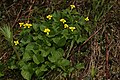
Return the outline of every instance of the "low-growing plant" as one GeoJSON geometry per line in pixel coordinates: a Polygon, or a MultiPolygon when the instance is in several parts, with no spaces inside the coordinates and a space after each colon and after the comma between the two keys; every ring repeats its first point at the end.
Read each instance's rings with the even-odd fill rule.
{"type": "MultiPolygon", "coordinates": [[[[2,34],[5,37],[6,41],[8,41],[8,45],[10,45],[14,49],[15,53],[16,53],[17,59],[20,60],[20,56],[19,56],[19,53],[16,50],[15,46],[14,46],[14,43],[17,43],[15,40],[14,43],[13,42],[14,39],[13,39],[13,33],[12,30],[10,29],[10,26],[8,25],[7,24],[3,25],[3,27],[0,27],[0,33],[2,33],[2,34]]],[[[15,44],[15,45],[17,45],[15,44]]]]}
{"type": "MultiPolygon", "coordinates": [[[[72,50],[75,45],[79,45],[83,43],[88,37],[91,30],[89,22],[89,18],[87,16],[85,17],[81,15],[76,11],[75,6],[76,5],[70,5],[70,8],[65,9],[61,11],[55,11],[51,14],[49,14],[45,17],[37,20],[39,20],[39,23],[38,21],[31,24],[22,22],[20,24],[19,22],[21,32],[19,34],[18,40],[14,41],[15,44],[18,51],[21,55],[21,58],[18,64],[20,67],[22,76],[26,79],[28,80],[32,80],[31,79],[33,75],[37,77],[39,79],[45,79],[49,78],[50,80],[50,77],[47,77],[52,75],[52,79],[56,79],[60,76],[64,77],[63,78],[67,76],[76,70],[79,70],[84,68],[84,64],[83,63],[79,63],[79,61],[78,61],[74,63],[76,64],[72,65],[70,58],[69,59],[72,50]]],[[[77,52],[73,52],[76,53],[77,55],[77,52]]]]}

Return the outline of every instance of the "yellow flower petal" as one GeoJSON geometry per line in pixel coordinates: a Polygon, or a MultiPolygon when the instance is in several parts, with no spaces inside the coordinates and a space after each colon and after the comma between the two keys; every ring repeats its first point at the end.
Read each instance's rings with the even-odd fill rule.
{"type": "Polygon", "coordinates": [[[24,24],[25,23],[19,23],[19,24],[21,28],[24,24]]]}
{"type": "Polygon", "coordinates": [[[31,24],[26,25],[28,26],[29,29],[32,25],[33,24],[31,24]]]}
{"type": "Polygon", "coordinates": [[[63,24],[67,21],[64,19],[60,19],[60,23],[61,21],[63,24]]]}
{"type": "Polygon", "coordinates": [[[26,27],[30,28],[32,25],[33,24],[29,24],[27,23],[23,25],[25,29],[26,27]]]}
{"type": "Polygon", "coordinates": [[[75,8],[75,5],[70,5],[71,9],[75,8]]]}
{"type": "Polygon", "coordinates": [[[45,34],[46,32],[48,36],[49,35],[50,29],[47,28],[44,30],[45,34]]]}
{"type": "Polygon", "coordinates": [[[25,29],[27,27],[28,23],[27,23],[23,25],[25,29]]]}
{"type": "Polygon", "coordinates": [[[85,21],[89,21],[89,18],[87,17],[86,16],[85,21]]]}
{"type": "Polygon", "coordinates": [[[49,32],[47,32],[47,35],[49,35],[49,32]]]}
{"type": "Polygon", "coordinates": [[[52,15],[49,15],[45,17],[48,18],[50,21],[52,17],[52,15]]]}
{"type": "Polygon", "coordinates": [[[77,29],[74,27],[69,27],[69,28],[73,33],[73,30],[77,29]]]}
{"type": "Polygon", "coordinates": [[[19,43],[18,39],[17,41],[14,41],[15,46],[16,45],[20,44],[19,43]]]}
{"type": "Polygon", "coordinates": [[[69,26],[66,24],[64,24],[64,28],[68,28],[69,26]]]}

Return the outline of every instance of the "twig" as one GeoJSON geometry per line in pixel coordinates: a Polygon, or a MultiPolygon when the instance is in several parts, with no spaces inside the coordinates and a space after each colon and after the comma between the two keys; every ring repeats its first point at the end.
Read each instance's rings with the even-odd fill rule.
{"type": "Polygon", "coordinates": [[[80,52],[80,50],[89,40],[99,32],[102,28],[103,27],[100,28],[89,37],[80,47],[79,45],[78,52],[80,52]]]}
{"type": "Polygon", "coordinates": [[[70,53],[72,49],[74,44],[74,40],[72,40],[70,47],[68,51],[66,59],[70,56],[70,53]]]}
{"type": "Polygon", "coordinates": [[[12,29],[14,27],[16,23],[20,16],[20,14],[22,10],[22,5],[21,7],[16,19],[15,20],[12,26],[12,29]]]}
{"type": "Polygon", "coordinates": [[[48,75],[50,75],[48,74],[52,72],[52,70],[51,70],[43,76],[43,78],[47,76],[48,75]]]}
{"type": "Polygon", "coordinates": [[[56,79],[63,73],[61,72],[54,78],[54,80],[58,80],[56,79]]]}
{"type": "Polygon", "coordinates": [[[30,13],[31,15],[32,10],[31,10],[33,5],[35,1],[36,0],[33,0],[31,5],[30,6],[28,12],[29,10],[28,19],[27,23],[29,23],[30,13]]]}
{"type": "Polygon", "coordinates": [[[7,52],[3,54],[0,58],[1,61],[5,56],[7,53],[7,52]]]}
{"type": "Polygon", "coordinates": [[[109,64],[108,64],[109,52],[108,47],[109,43],[108,38],[108,34],[106,32],[105,34],[106,46],[106,80],[110,79],[109,78],[109,64]]]}

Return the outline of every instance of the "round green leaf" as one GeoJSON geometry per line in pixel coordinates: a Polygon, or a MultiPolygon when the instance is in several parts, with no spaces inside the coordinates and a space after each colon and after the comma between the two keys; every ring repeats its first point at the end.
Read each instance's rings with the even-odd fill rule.
{"type": "Polygon", "coordinates": [[[22,69],[21,74],[24,78],[24,79],[29,80],[31,80],[31,77],[32,75],[29,71],[23,70],[22,69]]]}
{"type": "Polygon", "coordinates": [[[33,60],[36,64],[40,64],[40,63],[44,62],[44,57],[43,59],[42,55],[38,54],[34,55],[33,56],[33,60]]]}

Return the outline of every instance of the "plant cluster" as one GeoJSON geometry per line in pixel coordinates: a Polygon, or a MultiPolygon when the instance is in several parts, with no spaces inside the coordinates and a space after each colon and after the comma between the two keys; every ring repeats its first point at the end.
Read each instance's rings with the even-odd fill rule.
{"type": "MultiPolygon", "coordinates": [[[[19,23],[20,31],[18,39],[14,40],[12,44],[13,46],[13,43],[15,47],[14,48],[15,52],[17,52],[18,62],[18,66],[17,66],[21,71],[21,75],[25,78],[23,79],[31,80],[32,76],[34,75],[39,79],[46,79],[47,74],[48,74],[55,71],[56,74],[61,76],[64,77],[68,76],[70,74],[76,70],[80,70],[84,68],[84,64],[77,61],[74,65],[71,63],[70,56],[72,48],[76,45],[79,45],[83,43],[88,37],[91,30],[89,22],[89,18],[87,16],[86,18],[81,15],[76,11],[75,6],[76,5],[70,5],[70,8],[65,9],[61,11],[56,11],[52,13],[54,14],[50,14],[45,17],[41,19],[37,19],[40,21],[37,21],[31,24],[22,22],[19,23]],[[18,54],[19,52],[19,56],[18,54]]],[[[77,51],[75,51],[73,52],[77,54],[77,51]]],[[[12,67],[15,68],[15,67],[16,66],[12,67]]],[[[56,79],[56,77],[53,78],[56,79]]]]}
{"type": "Polygon", "coordinates": [[[76,69],[80,69],[85,67],[84,66],[82,63],[78,63],[78,61],[75,65],[71,66],[71,63],[69,59],[70,52],[74,45],[78,45],[84,42],[88,36],[88,34],[87,34],[90,30],[90,26],[88,22],[89,20],[87,16],[86,18],[80,15],[79,14],[74,8],[75,8],[75,5],[71,5],[69,6],[71,7],[61,11],[56,11],[52,14],[50,14],[41,20],[40,19],[39,23],[31,23],[33,24],[25,23],[19,23],[21,28],[21,30],[19,38],[19,42],[15,42],[15,45],[20,44],[16,47],[19,47],[19,50],[22,56],[22,58],[19,62],[20,67],[21,69],[21,73],[24,78],[28,80],[30,80],[33,74],[35,74],[38,78],[43,79],[45,79],[45,74],[46,74],[51,71],[55,71],[60,73],[64,77],[68,75],[76,69]],[[65,50],[65,49],[67,49],[66,53],[65,50]],[[66,48],[69,47],[69,49],[66,48]]]}
{"type": "Polygon", "coordinates": [[[0,15],[0,39],[1,37],[0,46],[0,80],[25,80],[23,79],[32,80],[79,80],[83,79],[87,80],[91,79],[102,80],[106,78],[107,80],[110,79],[116,80],[119,79],[119,75],[120,69],[118,64],[119,62],[119,52],[120,54],[119,47],[119,25],[120,21],[118,17],[119,17],[119,0],[70,0],[72,1],[64,0],[7,0],[2,0],[0,4],[0,10],[1,8],[0,15]],[[71,3],[75,3],[75,5],[70,5],[71,3]],[[19,22],[19,27],[17,26],[19,22]],[[91,35],[89,34],[94,33],[91,35]],[[90,22],[89,20],[90,17],[90,22]]]}

